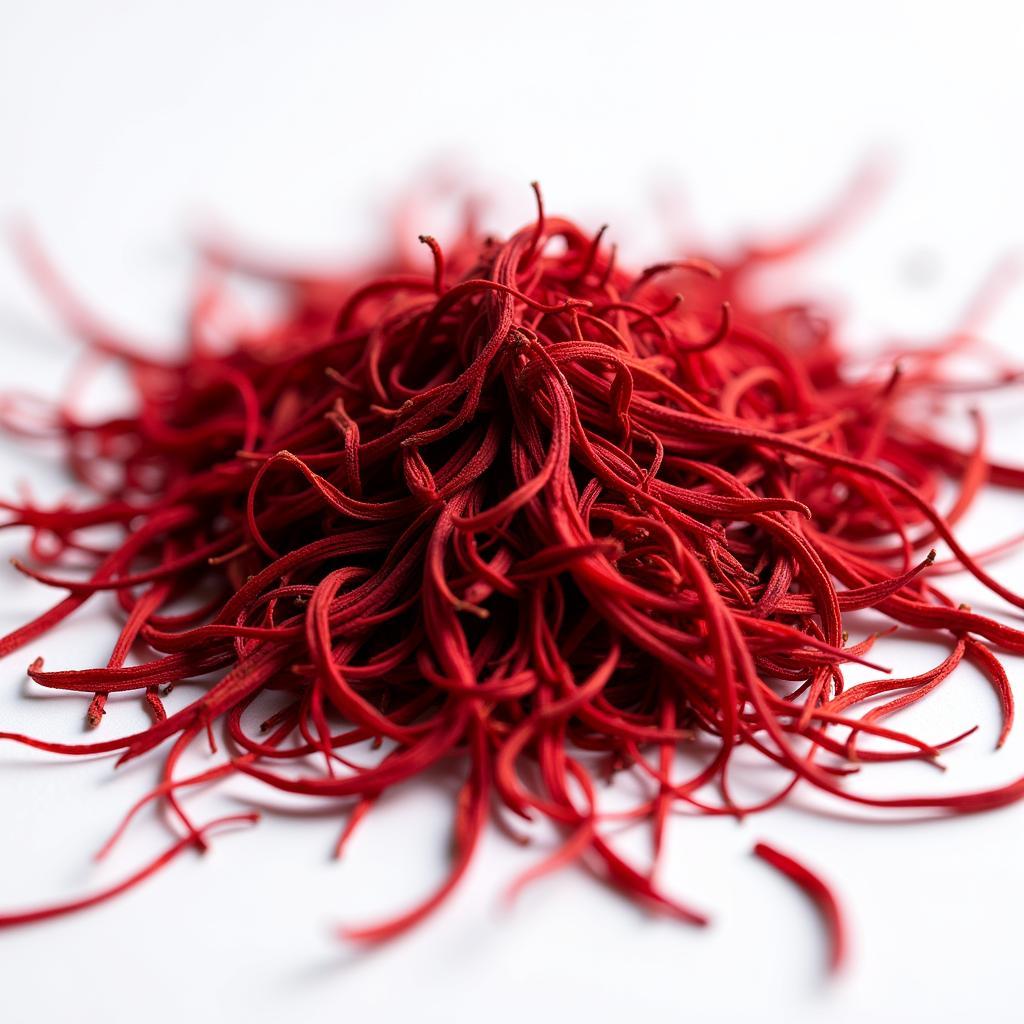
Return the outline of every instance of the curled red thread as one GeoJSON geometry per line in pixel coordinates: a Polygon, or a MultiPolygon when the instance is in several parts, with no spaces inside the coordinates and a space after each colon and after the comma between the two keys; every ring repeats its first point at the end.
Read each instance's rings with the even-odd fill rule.
{"type": "Polygon", "coordinates": [[[837,898],[828,885],[816,874],[796,860],[764,842],[758,842],[752,852],[790,879],[805,892],[818,908],[826,925],[829,946],[828,963],[831,972],[836,973],[843,967],[847,953],[846,925],[837,898]]]}

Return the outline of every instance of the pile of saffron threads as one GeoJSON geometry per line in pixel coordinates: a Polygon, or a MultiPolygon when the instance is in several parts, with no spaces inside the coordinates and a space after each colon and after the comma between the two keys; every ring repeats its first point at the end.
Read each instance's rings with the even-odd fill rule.
{"type": "MultiPolygon", "coordinates": [[[[3,732],[2,738],[66,755],[118,754],[118,765],[163,747],[160,783],[132,809],[111,845],[143,806],[161,804],[175,839],[159,857],[113,888],[70,903],[0,916],[0,926],[39,921],[112,898],[247,814],[198,823],[189,810],[189,789],[237,775],[339,806],[339,852],[383,794],[445,762],[461,771],[450,875],[433,895],[397,918],[344,933],[368,942],[399,935],[435,910],[463,877],[486,825],[547,818],[564,842],[523,880],[575,863],[647,907],[698,925],[706,918],[659,887],[655,871],[670,813],[742,816],[775,807],[800,785],[861,805],[943,815],[992,810],[1024,797],[1024,778],[992,789],[944,796],[875,797],[856,784],[860,764],[934,759],[961,737],[915,738],[892,717],[937,689],[965,658],[988,679],[1002,711],[1001,745],[1013,722],[1013,696],[999,653],[1024,654],[1024,634],[951,599],[935,583],[945,573],[965,570],[1018,609],[1024,602],[983,567],[1011,543],[971,556],[952,532],[985,483],[1024,488],[1024,471],[989,461],[979,416],[976,443],[962,450],[941,438],[944,410],[965,389],[949,367],[965,351],[986,355],[990,388],[1017,379],[965,329],[932,348],[888,352],[858,366],[834,342],[834,325],[801,305],[773,309],[749,299],[749,275],[801,246],[751,249],[730,262],[675,258],[635,272],[617,264],[615,247],[566,219],[547,215],[537,189],[537,218],[507,238],[483,237],[471,223],[446,247],[423,235],[431,262],[407,256],[363,276],[300,275],[242,258],[221,245],[206,250],[180,359],[158,358],[99,322],[60,280],[30,238],[21,245],[30,268],[95,361],[115,360],[131,377],[135,412],[88,422],[64,405],[9,394],[1,411],[8,430],[61,441],[70,473],[91,498],[48,508],[7,500],[4,526],[28,529],[33,563],[16,567],[63,596],[52,608],[0,641],[0,656],[33,644],[91,599],[117,602],[125,623],[105,667],[49,671],[38,658],[28,670],[37,685],[78,693],[94,739],[69,745],[3,732]],[[852,643],[843,617],[865,608],[946,645],[946,658],[920,675],[844,685],[843,665],[869,665],[874,636],[852,643]],[[241,273],[277,288],[282,307],[271,323],[243,327],[224,281],[241,273]],[[753,751],[784,784],[754,805],[730,786],[729,763],[738,749],[753,751]],[[153,724],[129,736],[103,736],[107,699],[130,693],[146,704],[153,724]],[[605,777],[625,770],[644,781],[647,794],[627,811],[601,809],[605,777]],[[645,823],[653,835],[653,861],[638,866],[616,851],[610,828],[645,823]],[[200,697],[168,715],[161,697],[182,680],[205,686],[200,697]],[[210,767],[189,776],[179,766],[190,746],[210,743],[210,767]],[[710,750],[695,773],[680,773],[680,753],[710,750]],[[118,543],[97,547],[94,528],[119,531],[118,543]],[[262,722],[253,705],[270,695],[277,710],[262,722]]],[[[842,957],[842,917],[827,885],[787,855],[759,843],[756,853],[803,888],[825,914],[834,964],[842,957]]]]}

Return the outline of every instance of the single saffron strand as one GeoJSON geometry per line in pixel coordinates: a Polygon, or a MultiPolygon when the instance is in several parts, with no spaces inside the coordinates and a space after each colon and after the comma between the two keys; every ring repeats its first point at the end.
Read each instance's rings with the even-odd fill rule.
{"type": "Polygon", "coordinates": [[[759,842],[754,847],[753,853],[791,880],[807,894],[821,913],[827,929],[829,948],[828,961],[829,969],[834,975],[843,967],[847,954],[846,924],[837,898],[827,883],[805,866],[767,843],[759,842]]]}
{"type": "MultiPolygon", "coordinates": [[[[94,894],[51,906],[28,911],[1,913],[0,918],[0,928],[36,923],[76,912],[108,901],[130,890],[161,870],[187,849],[196,845],[196,837],[190,835],[181,839],[147,864],[124,880],[94,894]]],[[[198,830],[198,835],[205,836],[209,832],[227,826],[239,824],[255,824],[259,819],[257,812],[223,817],[212,822],[198,830]]]]}

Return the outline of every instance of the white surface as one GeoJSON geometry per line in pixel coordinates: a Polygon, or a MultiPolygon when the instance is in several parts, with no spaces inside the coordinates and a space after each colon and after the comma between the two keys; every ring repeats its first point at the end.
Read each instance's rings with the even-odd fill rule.
{"type": "MultiPolygon", "coordinates": [[[[440,155],[458,154],[508,198],[499,227],[530,215],[525,182],[540,177],[552,207],[595,223],[607,218],[635,257],[658,243],[649,198],[670,180],[685,185],[695,218],[717,240],[749,227],[784,227],[830,197],[869,149],[889,145],[899,158],[897,179],[866,224],[813,269],[820,286],[856,308],[850,338],[935,331],[951,322],[992,260],[1024,240],[1024,150],[1019,129],[1024,31],[1019,5],[855,4],[645,4],[447,4],[69,3],[3,1],[0,17],[0,215],[29,215],[84,290],[136,331],[165,335],[183,286],[183,229],[195,212],[209,209],[256,241],[325,256],[367,244],[387,197],[440,155]],[[929,284],[913,283],[923,260],[935,269],[929,284]]],[[[365,825],[341,866],[326,859],[341,818],[268,816],[257,832],[223,837],[202,862],[190,854],[146,887],[111,905],[59,923],[0,934],[0,1002],[5,1021],[144,1021],[573,1020],[943,1021],[1019,1019],[1024,807],[959,821],[877,827],[792,806],[746,824],[680,818],[671,831],[666,887],[714,914],[706,932],[652,919],[578,873],[568,871],[529,890],[512,914],[499,907],[500,889],[535,857],[490,834],[468,879],[444,911],[402,943],[358,956],[334,941],[329,927],[398,909],[442,875],[449,796],[424,786],[385,803],[365,825]],[[842,983],[823,985],[820,923],[800,895],[747,852],[763,836],[827,871],[851,910],[854,958],[842,983]]],[[[166,840],[156,821],[141,821],[112,863],[96,869],[86,859],[153,774],[151,762],[113,777],[109,760],[61,763],[4,745],[0,752],[0,907],[27,906],[117,879],[166,840]]],[[[878,772],[876,790],[957,789],[1014,778],[1024,770],[1024,728],[998,756],[990,753],[998,715],[988,687],[966,667],[908,721],[927,736],[944,737],[977,720],[982,729],[950,758],[946,777],[923,768],[878,772]]],[[[22,668],[38,652],[60,665],[98,663],[114,630],[110,610],[99,601],[66,630],[0,662],[0,726],[67,738],[79,734],[80,702],[30,693],[22,668]]],[[[54,388],[71,351],[4,251],[0,253],[0,365],[5,386],[38,378],[54,388]]],[[[39,457],[0,442],[0,487],[30,476],[45,494],[60,493],[60,476],[39,457]]],[[[1021,501],[993,500],[970,519],[964,535],[977,544],[1019,530],[1021,501]]],[[[5,632],[51,596],[3,573],[0,626],[5,632]]],[[[1019,392],[995,422],[996,447],[1019,460],[1024,441],[1019,392]]],[[[992,335],[1019,352],[1024,302],[1016,292],[992,325],[992,335]]],[[[934,663],[937,647],[888,645],[885,659],[900,669],[934,663]]],[[[103,727],[130,729],[142,714],[126,704],[103,727]]],[[[1024,588],[1024,560],[1000,565],[1001,577],[1024,588]]],[[[1,534],[2,554],[15,553],[17,537],[1,534]]]]}

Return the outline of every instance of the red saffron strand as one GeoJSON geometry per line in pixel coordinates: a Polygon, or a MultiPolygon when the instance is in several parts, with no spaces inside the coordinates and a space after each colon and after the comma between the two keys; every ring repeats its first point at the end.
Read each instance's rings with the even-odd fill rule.
{"type": "Polygon", "coordinates": [[[226,825],[243,824],[255,824],[260,818],[255,812],[224,817],[211,822],[198,831],[196,835],[181,839],[147,864],[122,881],[91,895],[46,907],[28,911],[0,913],[0,928],[35,923],[76,912],[105,902],[133,888],[158,872],[191,846],[197,845],[197,840],[205,838],[205,834],[226,825]]]}
{"type": "Polygon", "coordinates": [[[758,842],[753,849],[754,854],[789,878],[806,893],[818,908],[826,924],[829,942],[828,966],[831,972],[836,973],[843,967],[847,954],[846,925],[837,898],[828,885],[819,876],[797,861],[773,847],[763,842],[758,842]]]}

